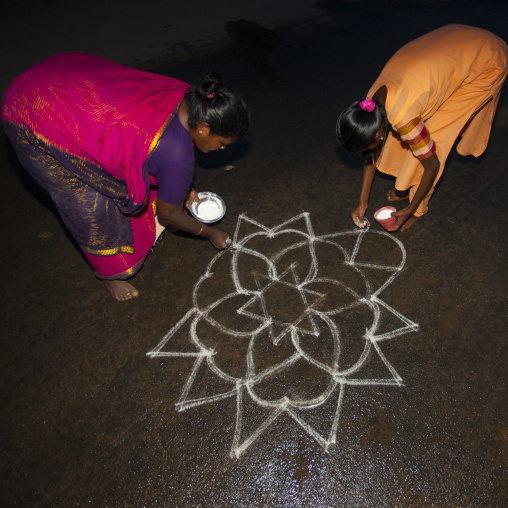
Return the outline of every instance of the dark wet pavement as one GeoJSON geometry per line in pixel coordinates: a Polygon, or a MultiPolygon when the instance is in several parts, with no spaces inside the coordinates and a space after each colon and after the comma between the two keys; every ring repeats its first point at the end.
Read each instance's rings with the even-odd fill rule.
{"type": "Polygon", "coordinates": [[[120,304],[108,296],[63,228],[50,201],[20,169],[4,139],[0,154],[4,177],[0,193],[3,206],[2,279],[1,431],[2,437],[0,499],[3,506],[303,506],[483,506],[508,506],[508,458],[506,300],[508,95],[505,87],[487,151],[478,161],[452,153],[428,214],[406,233],[385,234],[372,217],[393,181],[377,174],[368,211],[370,230],[362,235],[348,218],[361,183],[360,161],[339,151],[333,135],[338,112],[365,92],[392,53],[411,38],[453,21],[487,28],[508,41],[505,2],[416,2],[410,12],[402,2],[317,2],[323,13],[319,20],[281,26],[273,31],[245,22],[228,25],[231,44],[206,57],[175,64],[162,58],[146,68],[194,83],[205,68],[221,71],[226,84],[242,94],[252,109],[250,138],[221,153],[198,156],[196,188],[219,193],[227,202],[227,214],[219,227],[235,236],[234,249],[220,256],[208,241],[181,234],[164,234],[133,281],[140,292],[138,299],[120,304]],[[341,375],[329,374],[337,364],[341,375]]]}

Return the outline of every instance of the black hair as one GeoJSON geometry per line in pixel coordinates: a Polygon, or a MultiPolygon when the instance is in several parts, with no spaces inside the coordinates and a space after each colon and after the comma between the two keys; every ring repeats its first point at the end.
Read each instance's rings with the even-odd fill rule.
{"type": "Polygon", "coordinates": [[[222,87],[222,78],[217,72],[208,72],[203,78],[200,86],[188,89],[185,96],[189,118],[187,123],[191,129],[195,129],[200,122],[208,124],[211,134],[224,137],[229,137],[237,140],[245,136],[248,130],[250,115],[248,107],[241,97],[227,88],[222,87]]]}
{"type": "Polygon", "coordinates": [[[368,111],[361,108],[360,101],[356,101],[339,115],[336,126],[336,134],[339,142],[348,152],[366,152],[368,148],[374,141],[377,133],[385,121],[386,117],[386,109],[376,100],[374,100],[375,106],[374,111],[368,111]]]}

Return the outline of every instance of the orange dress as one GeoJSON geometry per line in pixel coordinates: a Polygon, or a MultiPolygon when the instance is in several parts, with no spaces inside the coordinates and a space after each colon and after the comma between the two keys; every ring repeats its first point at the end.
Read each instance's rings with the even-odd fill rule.
{"type": "Polygon", "coordinates": [[[402,47],[388,62],[368,93],[370,98],[384,85],[388,89],[385,106],[388,119],[392,127],[376,165],[377,170],[396,177],[396,190],[410,190],[410,200],[414,196],[423,175],[423,166],[400,137],[397,131],[416,118],[421,118],[435,145],[440,164],[439,172],[432,188],[414,214],[419,217],[427,212],[428,202],[441,175],[448,155],[458,136],[463,137],[456,148],[459,154],[480,156],[486,148],[502,86],[507,74],[508,48],[505,42],[486,30],[463,25],[447,25],[415,40],[402,47]]]}

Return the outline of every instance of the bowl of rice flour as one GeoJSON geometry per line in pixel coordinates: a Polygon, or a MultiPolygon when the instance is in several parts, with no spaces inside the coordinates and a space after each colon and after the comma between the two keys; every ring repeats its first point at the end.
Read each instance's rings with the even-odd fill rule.
{"type": "Polygon", "coordinates": [[[395,207],[389,206],[385,206],[375,212],[374,216],[375,220],[381,224],[385,229],[390,230],[396,228],[398,224],[398,221],[396,217],[392,217],[392,213],[397,211],[395,207]]]}
{"type": "Polygon", "coordinates": [[[189,205],[189,211],[194,218],[204,223],[212,223],[218,221],[224,217],[226,210],[226,206],[224,200],[217,194],[210,192],[198,192],[198,198],[202,201],[198,202],[192,200],[189,205]]]}

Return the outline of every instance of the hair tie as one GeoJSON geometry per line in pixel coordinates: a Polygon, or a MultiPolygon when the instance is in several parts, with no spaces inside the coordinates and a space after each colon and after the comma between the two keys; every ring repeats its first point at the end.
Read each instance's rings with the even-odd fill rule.
{"type": "Polygon", "coordinates": [[[366,96],[365,100],[360,102],[359,104],[362,109],[368,111],[368,112],[372,112],[375,108],[376,107],[375,103],[371,98],[367,97],[366,96]]]}
{"type": "Polygon", "coordinates": [[[207,93],[207,98],[214,98],[215,93],[213,92],[208,94],[207,93]]]}

